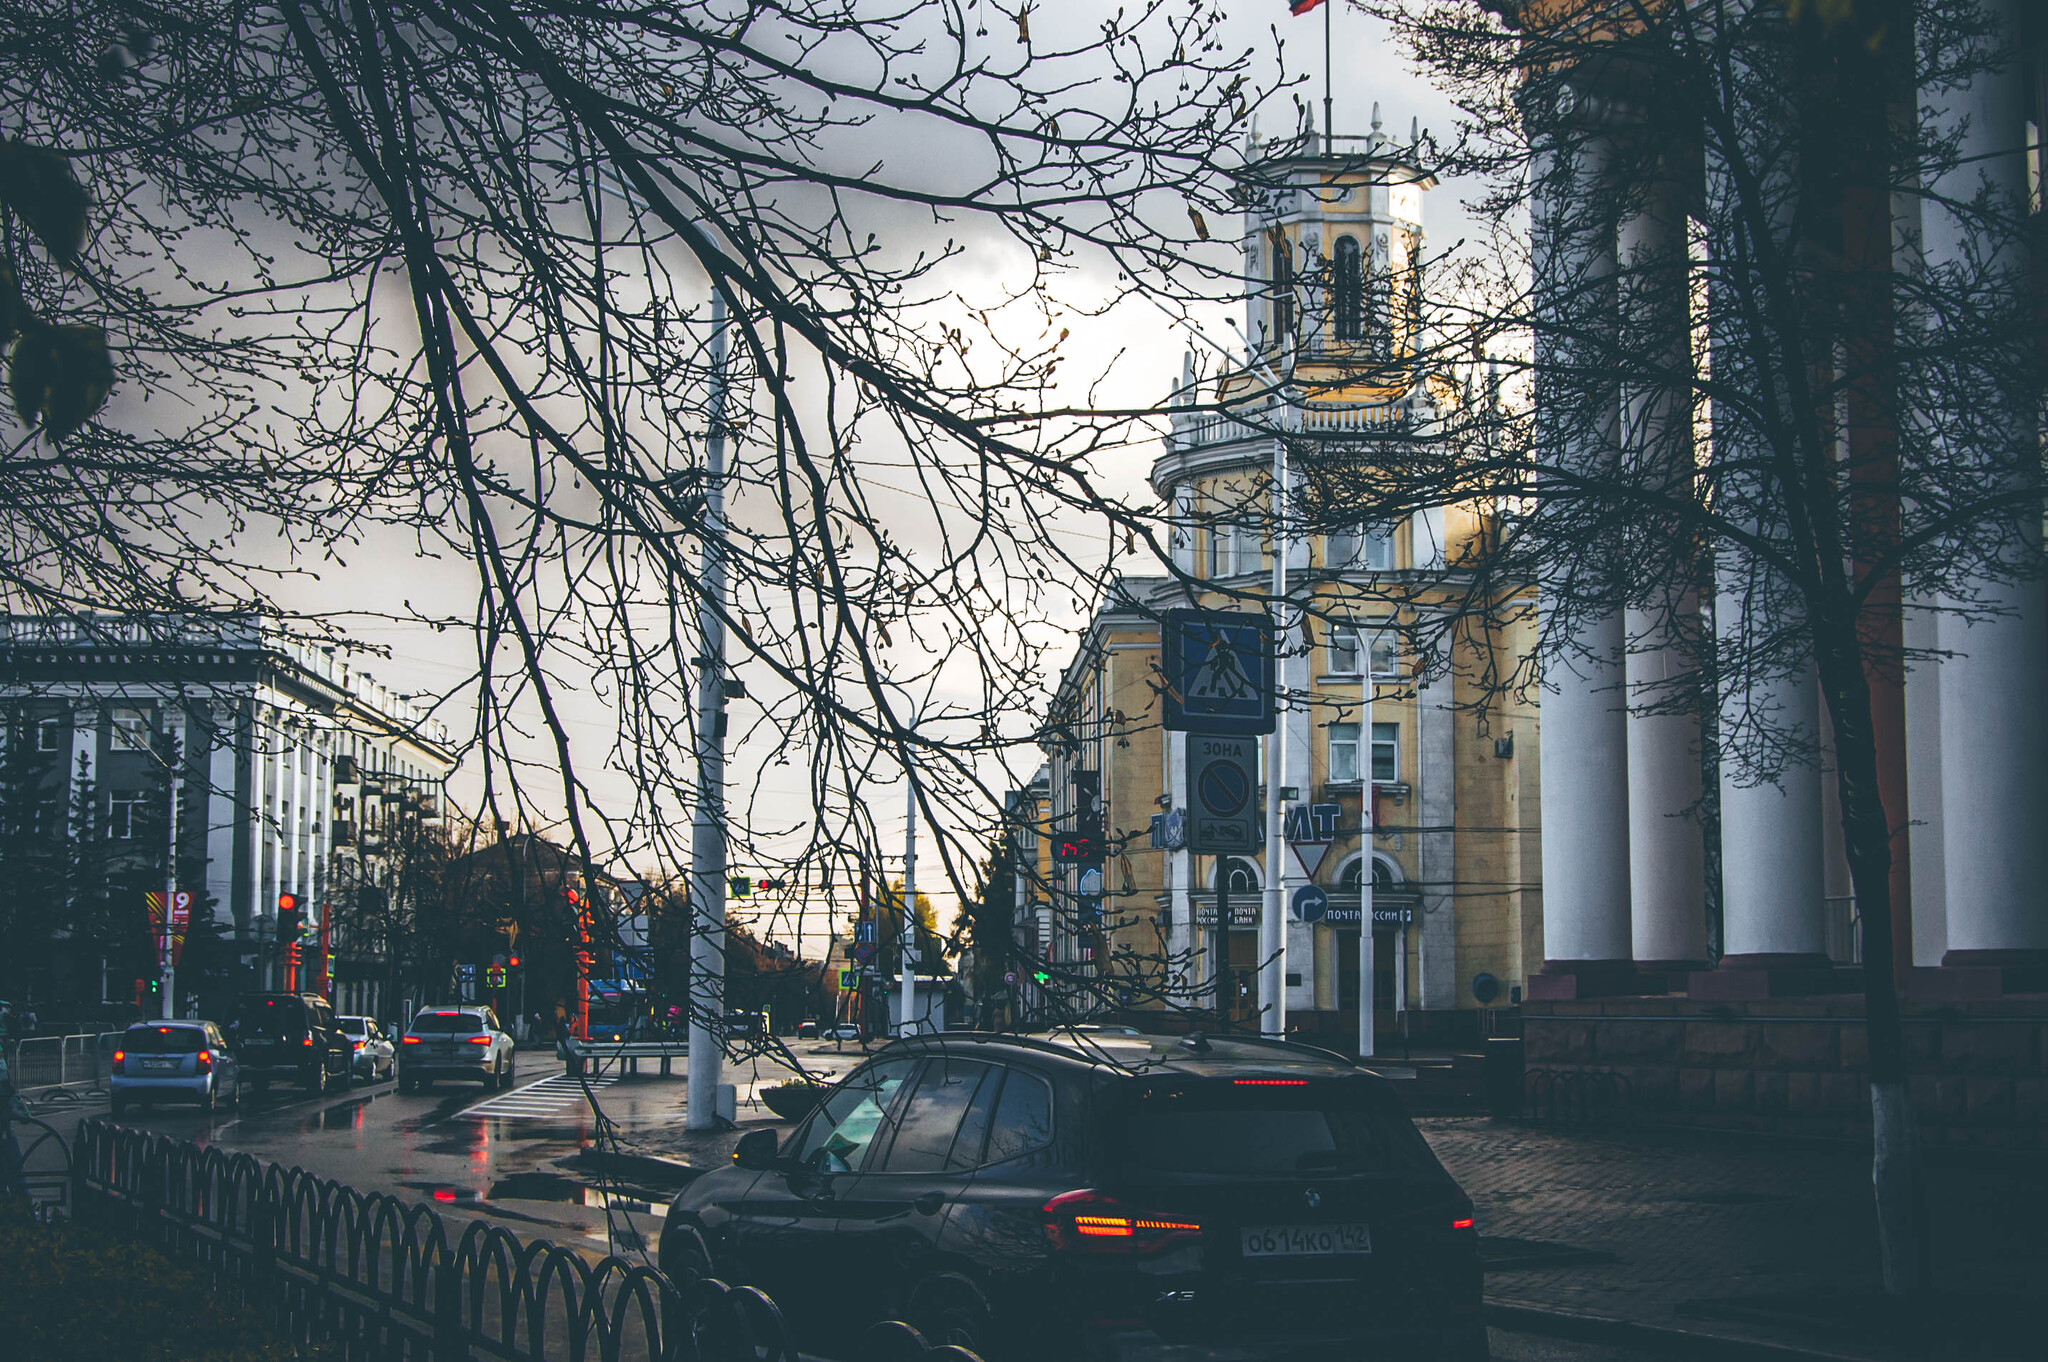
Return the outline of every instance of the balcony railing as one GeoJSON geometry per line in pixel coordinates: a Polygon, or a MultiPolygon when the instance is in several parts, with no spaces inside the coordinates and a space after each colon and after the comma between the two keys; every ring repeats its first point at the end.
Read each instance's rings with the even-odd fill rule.
{"type": "MultiPolygon", "coordinates": [[[[1394,401],[1363,403],[1308,403],[1297,413],[1299,434],[1316,438],[1383,433],[1408,423],[1411,414],[1403,403],[1394,401]]],[[[1272,410],[1249,419],[1226,412],[1210,411],[1174,416],[1169,442],[1176,448],[1191,449],[1251,439],[1267,439],[1284,429],[1278,410],[1272,410]]]]}

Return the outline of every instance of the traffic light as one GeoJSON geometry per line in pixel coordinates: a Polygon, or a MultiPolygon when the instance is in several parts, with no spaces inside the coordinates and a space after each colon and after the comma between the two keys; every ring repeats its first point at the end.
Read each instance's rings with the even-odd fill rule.
{"type": "Polygon", "coordinates": [[[765,891],[781,890],[784,886],[784,881],[777,879],[763,878],[758,881],[758,890],[765,891]]]}
{"type": "Polygon", "coordinates": [[[144,987],[147,994],[151,996],[160,996],[162,987],[160,978],[152,976],[146,979],[144,987]]]}
{"type": "Polygon", "coordinates": [[[508,956],[508,967],[513,968],[518,968],[521,964],[521,959],[516,955],[508,956]]]}
{"type": "Polygon", "coordinates": [[[1039,970],[1034,972],[1032,977],[1034,982],[1042,986],[1046,984],[1050,981],[1050,973],[1044,970],[1039,970]]]}
{"type": "Polygon", "coordinates": [[[564,887],[562,892],[566,902],[573,907],[579,906],[582,902],[580,892],[574,886],[564,887]]]}
{"type": "Polygon", "coordinates": [[[1071,773],[1074,795],[1070,829],[1055,835],[1053,846],[1053,860],[1057,863],[1099,867],[1104,861],[1104,847],[1100,771],[1078,770],[1071,773]]]}
{"type": "Polygon", "coordinates": [[[289,945],[298,943],[303,930],[303,918],[297,895],[288,891],[279,894],[277,904],[276,939],[281,943],[289,945]]]}

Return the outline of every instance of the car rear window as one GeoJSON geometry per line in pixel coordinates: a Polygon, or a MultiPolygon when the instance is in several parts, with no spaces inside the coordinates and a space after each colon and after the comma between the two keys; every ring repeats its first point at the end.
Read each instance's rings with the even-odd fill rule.
{"type": "Polygon", "coordinates": [[[204,1032],[195,1027],[159,1027],[139,1026],[129,1029],[123,1036],[121,1047],[130,1054],[143,1055],[179,1055],[196,1053],[205,1046],[204,1032]]]}
{"type": "Polygon", "coordinates": [[[1228,1176],[1382,1174],[1441,1175],[1441,1169],[1423,1137],[1391,1098],[1360,1082],[1251,1078],[1158,1083],[1138,1087],[1113,1112],[1110,1131],[1125,1160],[1134,1167],[1165,1173],[1228,1176]]]}
{"type": "Polygon", "coordinates": [[[304,1035],[306,1030],[303,1004],[297,998],[255,998],[244,1000],[237,1005],[232,1024],[243,1039],[295,1039],[304,1035]]]}
{"type": "Polygon", "coordinates": [[[360,1037],[366,1035],[366,1020],[359,1017],[340,1017],[338,1021],[338,1029],[344,1034],[354,1037],[360,1037]]]}
{"type": "Polygon", "coordinates": [[[444,1034],[465,1035],[481,1033],[484,1029],[481,1018],[475,1015],[456,1012],[424,1012],[416,1015],[412,1025],[412,1032],[419,1034],[444,1034]]]}

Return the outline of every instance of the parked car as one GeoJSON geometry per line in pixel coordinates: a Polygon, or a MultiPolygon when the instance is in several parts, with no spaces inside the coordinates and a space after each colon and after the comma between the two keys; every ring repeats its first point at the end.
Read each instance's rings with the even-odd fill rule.
{"type": "Polygon", "coordinates": [[[513,1078],[515,1043],[488,1006],[454,1006],[420,1010],[398,1047],[397,1082],[399,1092],[410,1092],[439,1078],[475,1080],[487,1087],[509,1088],[513,1078]]]}
{"type": "Polygon", "coordinates": [[[351,1085],[353,1048],[348,1037],[341,1032],[329,1001],[315,993],[251,993],[236,1000],[225,1033],[238,1061],[243,1080],[262,1093],[273,1079],[284,1079],[316,1093],[351,1085]]]}
{"type": "Polygon", "coordinates": [[[353,1050],[352,1065],[355,1077],[367,1080],[393,1077],[396,1069],[396,1046],[373,1018],[358,1016],[337,1016],[337,1022],[343,1034],[349,1038],[353,1050]]]}
{"type": "Polygon", "coordinates": [[[208,1113],[220,1105],[239,1106],[241,1085],[236,1058],[219,1028],[209,1020],[168,1020],[130,1025],[112,1053],[110,1078],[111,1114],[118,1120],[132,1104],[151,1105],[162,1102],[192,1102],[208,1113]]]}
{"type": "Polygon", "coordinates": [[[992,1357],[1236,1359],[1341,1356],[1483,1359],[1487,1354],[1474,1209],[1406,1115],[1389,1084],[1334,1053],[1274,1040],[1096,1035],[1065,1040],[956,1033],[900,1039],[861,1065],[779,1146],[773,1129],[742,1136],[731,1167],[704,1173],[677,1196],[664,1221],[660,1265],[764,1288],[785,1311],[807,1350],[886,1318],[907,1318],[932,1343],[957,1343],[992,1357]]]}
{"type": "Polygon", "coordinates": [[[724,1015],[724,1030],[728,1040],[759,1039],[769,1034],[769,1019],[765,1012],[731,1011],[724,1015]]]}
{"type": "Polygon", "coordinates": [[[796,1030],[796,1035],[799,1039],[820,1037],[822,1028],[821,1023],[817,1018],[806,1018],[799,1021],[796,1030]]]}
{"type": "Polygon", "coordinates": [[[839,1023],[825,1030],[824,1037],[839,1042],[860,1040],[862,1035],[860,1026],[852,1023],[839,1023]]]}

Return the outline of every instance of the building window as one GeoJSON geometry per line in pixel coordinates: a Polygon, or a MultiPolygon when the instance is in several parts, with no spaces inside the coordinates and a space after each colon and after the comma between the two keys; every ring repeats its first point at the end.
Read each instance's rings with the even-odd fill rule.
{"type": "Polygon", "coordinates": [[[1251,533],[1245,526],[1218,524],[1209,528],[1210,578],[1223,578],[1255,570],[1258,551],[1251,533]]]}
{"type": "MultiPolygon", "coordinates": [[[[1328,726],[1328,781],[1334,784],[1355,784],[1361,782],[1360,763],[1361,724],[1339,723],[1328,726]]],[[[1398,723],[1376,723],[1371,724],[1370,779],[1376,783],[1391,783],[1399,781],[1398,723]]]]}
{"type": "Polygon", "coordinates": [[[1238,857],[1231,857],[1219,862],[1216,874],[1215,887],[1222,887],[1224,871],[1228,873],[1228,893],[1234,897],[1258,893],[1259,887],[1256,873],[1250,862],[1238,857]]]}
{"type": "Polygon", "coordinates": [[[111,723],[112,745],[117,750],[146,751],[151,748],[151,728],[147,715],[142,711],[130,709],[118,709],[113,712],[111,723]]]}
{"type": "Polygon", "coordinates": [[[1361,248],[1355,237],[1343,236],[1337,241],[1334,270],[1335,333],[1338,341],[1358,341],[1364,338],[1364,274],[1361,248]]]}
{"type": "Polygon", "coordinates": [[[114,840],[133,840],[137,835],[144,817],[145,796],[139,792],[127,791],[116,791],[110,797],[109,837],[114,840]]]}
{"type": "Polygon", "coordinates": [[[1374,722],[1371,728],[1371,778],[1376,783],[1393,783],[1399,780],[1399,740],[1398,724],[1374,722]]]}
{"type": "Polygon", "coordinates": [[[1271,233],[1272,276],[1274,331],[1272,339],[1276,346],[1295,332],[1295,301],[1294,294],[1295,278],[1291,247],[1283,232],[1271,233]]]}
{"type": "Polygon", "coordinates": [[[1336,625],[1331,628],[1328,652],[1331,675],[1356,676],[1361,675],[1361,666],[1369,654],[1372,676],[1377,679],[1398,679],[1399,654],[1397,633],[1389,620],[1378,620],[1336,625]]]}
{"type": "Polygon", "coordinates": [[[44,752],[56,752],[61,750],[66,734],[66,725],[62,719],[43,719],[36,724],[38,750],[44,752]]]}
{"type": "Polygon", "coordinates": [[[1326,539],[1328,567],[1338,569],[1362,569],[1380,571],[1392,570],[1394,565],[1392,536],[1388,531],[1359,527],[1354,529],[1331,532],[1326,539]]]}
{"type": "Polygon", "coordinates": [[[1334,784],[1354,784],[1360,781],[1359,754],[1360,725],[1356,723],[1335,723],[1328,727],[1328,780],[1334,784]]]}

